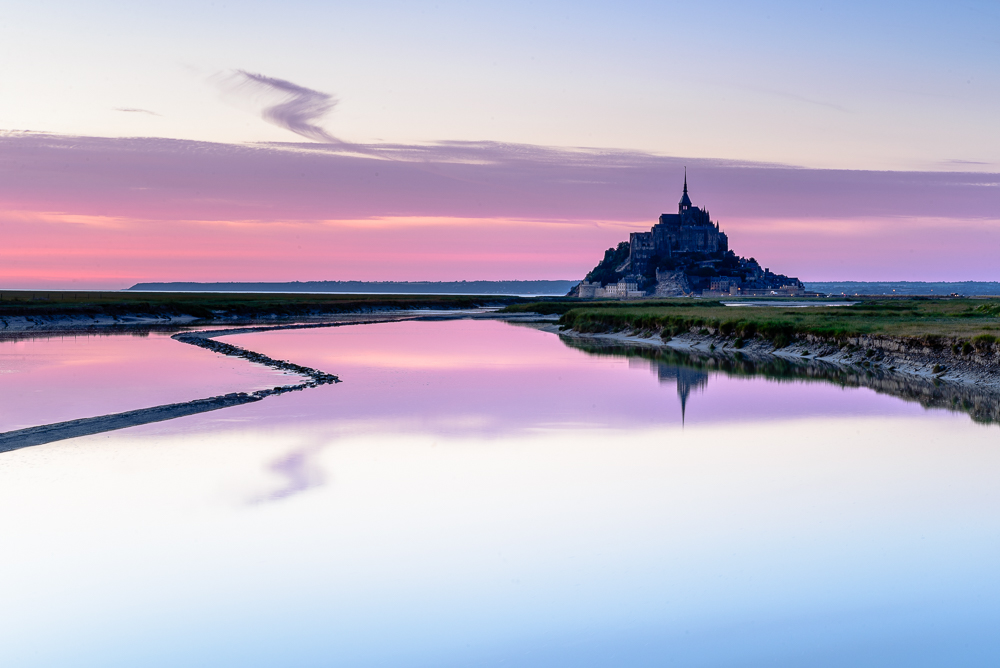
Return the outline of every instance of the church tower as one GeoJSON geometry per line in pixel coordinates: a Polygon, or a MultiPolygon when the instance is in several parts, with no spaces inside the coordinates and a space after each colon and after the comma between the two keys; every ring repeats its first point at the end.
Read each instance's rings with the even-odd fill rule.
{"type": "Polygon", "coordinates": [[[679,214],[682,214],[692,207],[692,203],[689,197],[686,175],[686,169],[685,167],[683,192],[682,197],[679,203],[679,214]]]}

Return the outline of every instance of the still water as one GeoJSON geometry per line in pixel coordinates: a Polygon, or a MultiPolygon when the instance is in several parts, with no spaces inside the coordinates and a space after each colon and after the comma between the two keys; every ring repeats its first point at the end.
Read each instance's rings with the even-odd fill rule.
{"type": "MultiPolygon", "coordinates": [[[[236,335],[225,341],[336,374],[343,382],[220,411],[5,453],[0,461],[0,665],[8,666],[995,666],[1000,658],[1000,428],[863,389],[846,389],[827,383],[740,378],[572,349],[553,334],[491,320],[395,323],[236,335]]],[[[171,341],[178,355],[211,353],[171,341]]]]}
{"type": "Polygon", "coordinates": [[[180,344],[161,332],[140,335],[95,336],[73,335],[0,342],[0,432],[170,403],[182,402],[231,392],[264,389],[287,380],[279,372],[234,358],[208,354],[195,346],[180,344]]]}

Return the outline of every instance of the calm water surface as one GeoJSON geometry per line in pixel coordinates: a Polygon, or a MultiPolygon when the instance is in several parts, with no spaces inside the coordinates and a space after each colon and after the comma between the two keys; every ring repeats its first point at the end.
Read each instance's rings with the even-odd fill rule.
{"type": "MultiPolygon", "coordinates": [[[[231,343],[338,374],[344,382],[246,406],[0,454],[0,666],[995,666],[1000,660],[1000,428],[871,392],[819,383],[737,378],[571,349],[554,335],[489,320],[399,323],[231,336],[231,343]]],[[[178,355],[208,352],[170,341],[178,355]]]]}
{"type": "Polygon", "coordinates": [[[262,389],[287,382],[287,377],[271,369],[248,364],[238,359],[209,354],[199,348],[172,340],[168,334],[154,333],[143,336],[104,336],[86,335],[28,339],[17,341],[0,341],[0,432],[28,427],[197,399],[239,391],[262,389]]]}

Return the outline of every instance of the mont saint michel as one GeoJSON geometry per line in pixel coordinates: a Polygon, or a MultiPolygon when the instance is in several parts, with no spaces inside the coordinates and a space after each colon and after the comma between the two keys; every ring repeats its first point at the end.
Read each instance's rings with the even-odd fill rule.
{"type": "Polygon", "coordinates": [[[687,174],[685,170],[682,194],[677,206],[677,213],[662,213],[649,232],[632,232],[629,240],[607,250],[603,259],[569,295],[584,298],[624,298],[740,295],[745,296],[781,295],[795,296],[804,294],[804,287],[799,279],[771,272],[770,268],[762,268],[756,259],[741,257],[729,248],[729,239],[718,223],[713,221],[708,209],[694,206],[688,192],[687,174]]]}

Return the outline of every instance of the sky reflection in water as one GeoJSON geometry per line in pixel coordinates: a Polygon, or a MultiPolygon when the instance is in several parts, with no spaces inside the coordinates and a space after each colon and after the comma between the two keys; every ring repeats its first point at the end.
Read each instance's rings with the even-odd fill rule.
{"type": "Polygon", "coordinates": [[[396,324],[233,336],[232,343],[341,375],[343,383],[190,418],[13,452],[0,457],[0,521],[5,567],[0,573],[0,662],[5,665],[448,666],[886,666],[995,665],[1000,656],[994,630],[1000,620],[1000,510],[998,428],[975,425],[966,415],[934,411],[865,390],[712,376],[689,394],[684,428],[674,379],[660,380],[648,362],[590,355],[564,346],[552,335],[493,321],[396,324]]]}
{"type": "Polygon", "coordinates": [[[0,342],[0,431],[4,431],[197,399],[233,392],[267,388],[286,381],[278,372],[219,355],[206,354],[204,350],[171,340],[169,334],[151,333],[147,336],[66,335],[0,342]]]}

